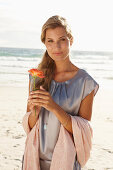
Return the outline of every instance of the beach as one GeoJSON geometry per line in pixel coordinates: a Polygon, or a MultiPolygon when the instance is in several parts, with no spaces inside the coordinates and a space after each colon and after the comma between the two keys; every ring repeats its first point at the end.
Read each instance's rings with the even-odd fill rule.
{"type": "MultiPolygon", "coordinates": [[[[26,135],[22,126],[22,119],[26,112],[28,93],[28,85],[29,79],[28,70],[32,68],[37,66],[41,59],[44,51],[40,49],[6,48],[0,48],[0,170],[21,170],[22,161],[22,157],[24,152],[25,147],[26,135]]],[[[113,170],[113,53],[80,51],[72,51],[71,61],[80,68],[84,69],[96,80],[100,87],[94,99],[93,108],[92,118],[91,122],[93,130],[93,144],[91,153],[90,158],[87,163],[83,170],[113,170]]]]}
{"type": "MultiPolygon", "coordinates": [[[[24,151],[26,136],[22,126],[22,119],[26,111],[28,92],[28,87],[9,87],[0,87],[0,142],[0,170],[20,170],[21,168],[22,154],[23,156],[24,151]]],[[[93,145],[91,153],[91,156],[83,170],[109,170],[107,169],[113,170],[113,111],[112,107],[113,97],[113,89],[111,88],[105,88],[104,90],[100,87],[94,99],[92,118],[91,122],[93,129],[93,145]]]]}

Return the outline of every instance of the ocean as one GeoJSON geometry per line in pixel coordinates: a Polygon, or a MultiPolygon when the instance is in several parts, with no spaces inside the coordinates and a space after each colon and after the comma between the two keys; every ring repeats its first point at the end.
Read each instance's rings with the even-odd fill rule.
{"type": "MultiPolygon", "coordinates": [[[[45,50],[43,49],[39,49],[11,48],[0,47],[0,86],[11,86],[16,87],[14,86],[28,87],[29,77],[29,75],[28,70],[37,66],[41,60],[42,57],[45,50]]],[[[72,50],[70,53],[70,58],[71,60],[76,66],[86,70],[99,84],[101,86],[107,87],[108,89],[108,86],[112,88],[113,84],[113,52],[109,52],[89,51],[76,51],[72,50]]]]}

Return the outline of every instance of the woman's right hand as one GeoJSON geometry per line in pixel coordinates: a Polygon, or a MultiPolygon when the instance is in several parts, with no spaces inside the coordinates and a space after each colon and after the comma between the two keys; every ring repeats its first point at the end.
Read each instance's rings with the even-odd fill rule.
{"type": "Polygon", "coordinates": [[[33,101],[32,96],[30,93],[27,101],[28,102],[28,106],[29,110],[34,110],[36,106],[36,110],[37,109],[40,109],[42,107],[38,106],[37,106],[34,105],[32,99],[33,101]]]}

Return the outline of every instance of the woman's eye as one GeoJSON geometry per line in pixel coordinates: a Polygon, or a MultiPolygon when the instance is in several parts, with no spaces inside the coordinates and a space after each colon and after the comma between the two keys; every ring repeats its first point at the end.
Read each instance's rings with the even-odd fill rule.
{"type": "Polygon", "coordinates": [[[60,40],[65,41],[64,37],[63,39],[60,40]]]}
{"type": "Polygon", "coordinates": [[[54,42],[51,40],[47,41],[50,42],[54,42]]]}

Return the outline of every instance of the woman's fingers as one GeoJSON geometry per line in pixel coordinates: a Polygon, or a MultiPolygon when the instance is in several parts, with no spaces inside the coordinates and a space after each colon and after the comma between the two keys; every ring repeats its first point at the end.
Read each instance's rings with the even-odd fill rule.
{"type": "Polygon", "coordinates": [[[33,91],[29,94],[31,95],[36,94],[40,94],[49,95],[49,92],[48,92],[44,90],[40,89],[40,90],[33,91]]]}
{"type": "Polygon", "coordinates": [[[38,106],[46,108],[48,110],[52,110],[54,103],[49,92],[48,93],[45,89],[41,88],[39,89],[41,90],[32,91],[30,94],[28,99],[33,107],[35,106],[39,107],[38,106]]]}
{"type": "Polygon", "coordinates": [[[46,103],[47,103],[47,101],[43,99],[37,99],[39,100],[33,99],[32,100],[33,105],[35,102],[35,104],[39,102],[46,103]]]}
{"type": "Polygon", "coordinates": [[[40,89],[45,90],[41,85],[40,88],[40,89]]]}
{"type": "Polygon", "coordinates": [[[30,105],[31,102],[31,99],[29,97],[27,101],[30,105]]]}
{"type": "Polygon", "coordinates": [[[47,101],[47,97],[42,95],[41,94],[40,99],[38,95],[32,95],[30,96],[29,96],[27,101],[28,101],[29,104],[31,109],[36,105],[38,106],[40,102],[41,103],[46,103],[47,101]],[[41,96],[42,96],[42,97],[41,98],[41,96]]]}
{"type": "Polygon", "coordinates": [[[28,100],[29,104],[29,107],[31,110],[34,109],[35,105],[38,109],[40,107],[38,103],[36,103],[33,101],[32,100],[28,100]]]}
{"type": "Polygon", "coordinates": [[[33,94],[29,96],[29,99],[37,99],[41,98],[47,100],[48,100],[48,96],[44,95],[45,94],[41,94],[37,93],[39,94],[33,94]]]}

